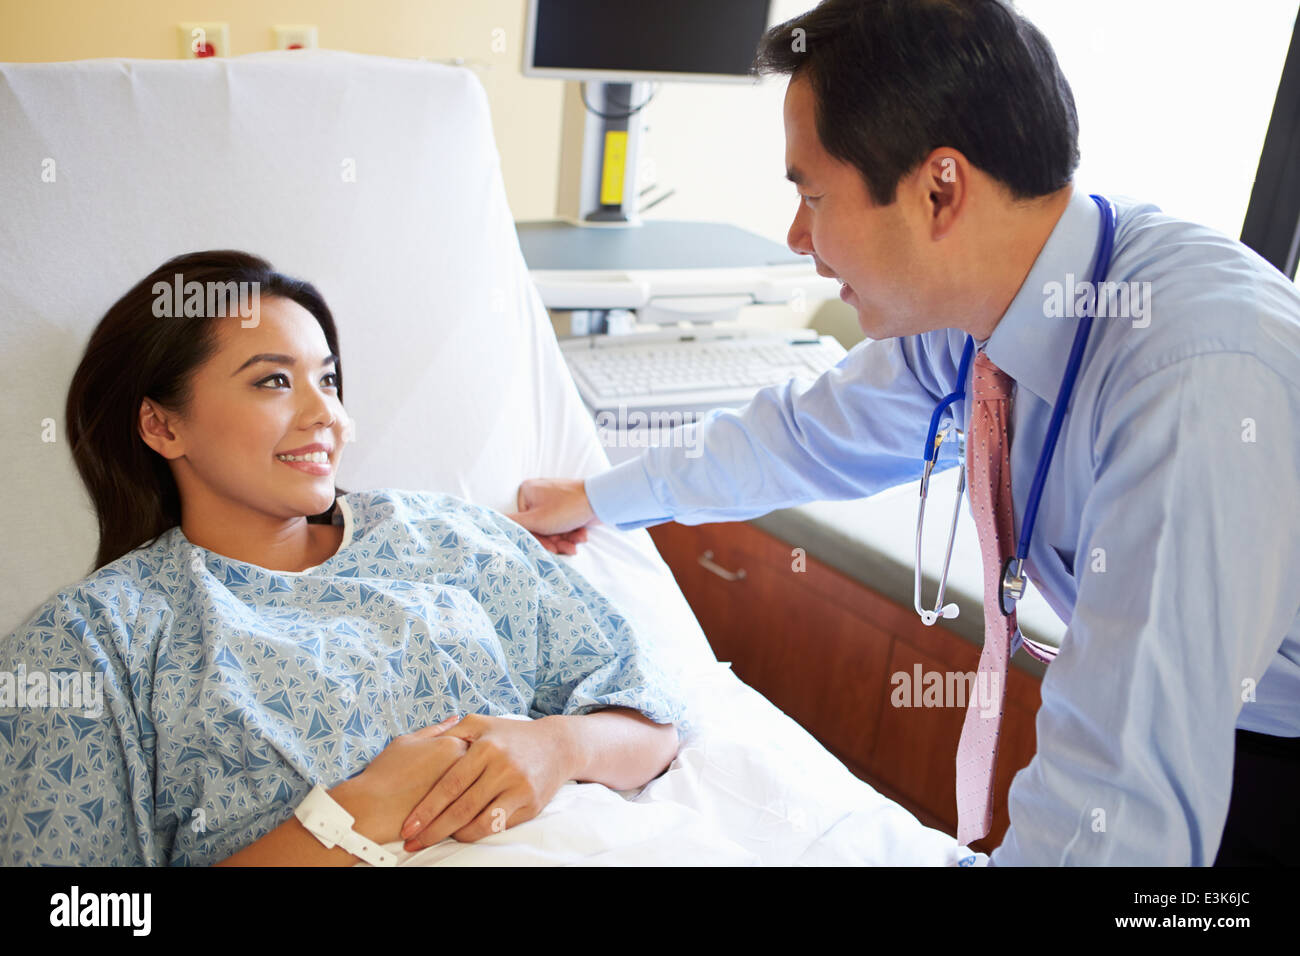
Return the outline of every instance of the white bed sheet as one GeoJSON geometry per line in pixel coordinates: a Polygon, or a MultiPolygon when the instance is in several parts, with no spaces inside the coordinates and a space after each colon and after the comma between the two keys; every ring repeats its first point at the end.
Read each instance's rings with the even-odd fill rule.
{"type": "Polygon", "coordinates": [[[661,865],[724,866],[986,866],[987,855],[972,852],[941,831],[922,826],[913,815],[857,778],[798,725],[733,674],[728,665],[715,662],[684,686],[700,726],[684,740],[669,769],[642,789],[618,793],[598,784],[567,782],[537,818],[470,844],[448,839],[413,854],[402,849],[401,840],[387,845],[403,866],[661,865]]]}

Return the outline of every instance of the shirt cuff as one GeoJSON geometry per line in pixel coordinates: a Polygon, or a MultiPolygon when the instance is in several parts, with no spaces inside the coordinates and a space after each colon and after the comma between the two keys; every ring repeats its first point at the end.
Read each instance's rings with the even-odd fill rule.
{"type": "Polygon", "coordinates": [[[601,522],[621,530],[632,530],[671,521],[671,515],[666,514],[654,495],[641,455],[584,480],[584,487],[593,511],[601,522]]]}

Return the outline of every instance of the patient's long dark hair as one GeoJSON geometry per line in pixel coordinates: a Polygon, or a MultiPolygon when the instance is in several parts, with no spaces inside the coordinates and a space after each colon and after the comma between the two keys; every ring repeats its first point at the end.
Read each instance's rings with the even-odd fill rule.
{"type": "MultiPolygon", "coordinates": [[[[178,273],[182,282],[256,283],[262,297],[280,296],[298,303],[317,319],[331,352],[341,356],[333,316],[313,284],[275,272],[266,260],[234,249],[189,253],[168,260],[136,284],[108,310],[92,334],[70,386],[66,407],[66,429],[73,457],[97,513],[100,539],[94,566],[96,570],[181,523],[180,493],[167,461],[143,441],[138,430],[140,408],[144,397],[186,416],[193,398],[191,375],[217,350],[218,316],[159,318],[154,314],[155,282],[173,283],[178,273]]],[[[335,503],[326,512],[307,518],[310,523],[331,523],[335,503]]],[[[343,400],[343,362],[338,362],[337,395],[343,400]]],[[[335,497],[347,492],[335,487],[335,497]]]]}

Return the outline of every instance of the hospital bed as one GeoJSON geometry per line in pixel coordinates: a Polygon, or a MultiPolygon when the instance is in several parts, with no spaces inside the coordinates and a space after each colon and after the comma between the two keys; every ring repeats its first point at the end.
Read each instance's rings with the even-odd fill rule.
{"type": "MultiPolygon", "coordinates": [[[[195,61],[103,60],[0,66],[0,337],[6,398],[0,416],[7,500],[0,633],[10,633],[55,591],[90,572],[97,527],[65,442],[63,410],[68,384],[94,324],[124,291],[168,257],[199,249],[236,248],[262,255],[280,271],[310,280],[321,290],[338,321],[348,408],[357,425],[337,482],[346,491],[383,487],[444,491],[504,511],[513,511],[518,482],[534,476],[586,476],[607,467],[607,458],[565,367],[548,316],[526,270],[506,197],[485,90],[466,68],[329,51],[294,51],[195,61]]],[[[621,533],[601,526],[569,561],[608,596],[657,650],[686,693],[696,725],[668,770],[642,789],[618,794],[594,784],[567,784],[540,817],[474,844],[443,843],[404,861],[453,864],[538,863],[976,864],[986,862],[856,778],[812,737],[717,661],[691,611],[646,532],[621,533]]]]}

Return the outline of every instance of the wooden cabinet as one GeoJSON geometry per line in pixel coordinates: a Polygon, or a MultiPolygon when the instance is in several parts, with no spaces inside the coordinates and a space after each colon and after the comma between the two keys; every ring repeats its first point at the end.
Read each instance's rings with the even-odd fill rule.
{"type": "MultiPolygon", "coordinates": [[[[923,823],[956,834],[955,757],[966,708],[955,706],[894,706],[891,700],[901,673],[910,681],[919,673],[972,673],[977,671],[980,648],[940,626],[925,628],[911,607],[903,607],[812,558],[799,559],[790,545],[749,524],[740,522],[689,526],[668,523],[648,530],[692,607],[718,659],[731,662],[735,673],[804,727],[861,778],[914,813],[923,823]]],[[[998,753],[992,831],[972,848],[988,852],[999,844],[1008,826],[1006,798],[1012,777],[1030,761],[1035,751],[1034,719],[1040,702],[1038,678],[1014,666],[1010,670],[998,753]]]]}

